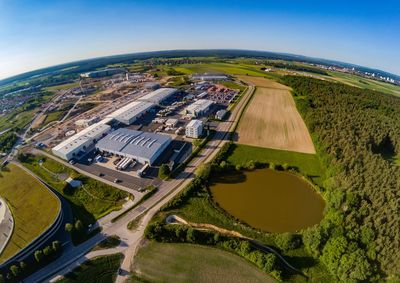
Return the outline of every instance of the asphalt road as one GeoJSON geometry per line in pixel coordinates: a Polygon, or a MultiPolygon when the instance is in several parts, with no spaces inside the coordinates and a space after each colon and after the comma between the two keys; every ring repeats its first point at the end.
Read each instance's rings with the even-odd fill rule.
{"type": "MultiPolygon", "coordinates": [[[[52,278],[67,273],[75,266],[74,262],[81,262],[89,258],[87,254],[92,248],[108,236],[117,235],[121,238],[122,242],[120,246],[108,252],[117,252],[124,251],[125,257],[122,266],[122,275],[118,275],[117,282],[122,282],[127,278],[135,251],[137,250],[138,244],[143,237],[144,230],[147,225],[156,212],[165,204],[189,184],[194,179],[194,173],[198,166],[211,160],[222,146],[227,140],[229,131],[233,128],[243,109],[254,90],[254,86],[250,86],[248,91],[232,112],[229,120],[219,123],[216,134],[196,158],[194,158],[186,168],[174,179],[170,181],[164,182],[159,186],[159,190],[150,198],[115,222],[107,222],[102,225],[102,232],[78,246],[66,252],[58,259],[28,277],[24,282],[39,282],[43,281],[47,282],[52,278]],[[127,229],[127,225],[130,221],[145,213],[138,229],[134,232],[127,229]]],[[[98,175],[94,177],[98,180],[98,175]]]]}

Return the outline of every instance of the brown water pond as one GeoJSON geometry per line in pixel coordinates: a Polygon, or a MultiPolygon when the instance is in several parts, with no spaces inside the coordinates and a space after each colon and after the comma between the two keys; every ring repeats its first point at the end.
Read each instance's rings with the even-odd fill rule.
{"type": "Polygon", "coordinates": [[[313,225],[319,223],[323,216],[323,212],[325,203],[321,196],[315,192],[309,183],[297,176],[289,173],[265,169],[246,172],[236,172],[224,174],[216,179],[210,188],[214,201],[218,203],[220,207],[237,218],[251,226],[267,232],[294,232],[313,225]]]}

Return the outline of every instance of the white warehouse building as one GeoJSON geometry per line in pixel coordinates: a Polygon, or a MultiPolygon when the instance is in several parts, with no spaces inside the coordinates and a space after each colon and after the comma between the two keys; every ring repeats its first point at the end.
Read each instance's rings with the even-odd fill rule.
{"type": "Polygon", "coordinates": [[[177,92],[177,89],[173,88],[160,88],[156,90],[149,93],[150,94],[145,95],[138,99],[140,101],[144,101],[156,104],[160,104],[161,102],[177,92]]]}
{"type": "Polygon", "coordinates": [[[146,102],[142,101],[134,101],[130,103],[119,109],[107,116],[107,118],[111,118],[116,120],[126,125],[129,125],[133,123],[139,118],[146,113],[155,106],[153,103],[146,102]]]}
{"type": "Polygon", "coordinates": [[[74,135],[65,140],[56,146],[52,148],[53,154],[59,157],[68,161],[75,158],[80,158],[84,154],[85,154],[87,149],[91,149],[91,147],[96,141],[100,139],[112,129],[109,125],[100,122],[90,126],[86,128],[74,135]]]}
{"type": "Polygon", "coordinates": [[[203,122],[200,120],[191,120],[186,127],[185,132],[186,137],[194,138],[198,138],[202,135],[203,129],[203,122]]]}
{"type": "Polygon", "coordinates": [[[121,128],[110,133],[96,144],[96,148],[101,151],[111,153],[119,156],[131,158],[136,161],[142,164],[148,164],[152,165],[157,158],[163,153],[172,140],[170,136],[166,135],[139,131],[121,128]]]}
{"type": "Polygon", "coordinates": [[[174,94],[177,90],[173,88],[160,88],[142,97],[137,100],[130,103],[108,115],[107,118],[114,119],[126,125],[130,125],[143,115],[149,111],[158,104],[169,97],[174,94]]]}
{"type": "Polygon", "coordinates": [[[203,115],[208,112],[210,108],[214,103],[213,101],[205,99],[200,99],[196,101],[188,106],[185,110],[186,114],[187,114],[193,117],[198,117],[203,115]]]}

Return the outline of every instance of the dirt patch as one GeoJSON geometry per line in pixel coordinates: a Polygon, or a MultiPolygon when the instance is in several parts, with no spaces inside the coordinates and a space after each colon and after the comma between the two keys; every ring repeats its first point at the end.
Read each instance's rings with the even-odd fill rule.
{"type": "Polygon", "coordinates": [[[315,153],[315,149],[307,128],[302,118],[298,112],[294,101],[288,87],[264,78],[244,77],[243,80],[257,84],[257,89],[240,122],[237,133],[237,143],[262,147],[287,150],[306,153],[315,153]]]}

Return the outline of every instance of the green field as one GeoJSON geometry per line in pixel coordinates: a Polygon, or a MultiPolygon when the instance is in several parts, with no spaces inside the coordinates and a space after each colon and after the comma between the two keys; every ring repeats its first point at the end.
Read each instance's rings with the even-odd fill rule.
{"type": "Polygon", "coordinates": [[[379,91],[384,93],[391,94],[396,96],[400,96],[400,87],[391,84],[370,79],[361,77],[359,76],[349,74],[337,72],[329,72],[330,75],[336,79],[336,80],[349,85],[354,86],[361,88],[364,88],[379,91]]]}
{"type": "Polygon", "coordinates": [[[51,92],[55,92],[60,90],[64,90],[80,86],[78,82],[72,82],[74,83],[70,83],[59,85],[48,87],[47,87],[44,89],[51,92]]]}
{"type": "Polygon", "coordinates": [[[271,78],[279,78],[280,75],[272,73],[267,73],[261,70],[259,65],[242,64],[230,63],[217,62],[215,63],[191,64],[183,64],[178,67],[174,67],[175,70],[182,73],[187,74],[200,73],[211,72],[224,73],[232,75],[240,75],[259,76],[271,78]]]}
{"type": "Polygon", "coordinates": [[[60,204],[58,198],[53,194],[38,181],[16,165],[10,164],[6,168],[7,171],[1,171],[0,184],[0,194],[8,203],[13,215],[15,224],[13,233],[10,241],[3,252],[0,257],[0,262],[2,262],[30,243],[34,239],[40,235],[46,228],[54,222],[60,208],[60,204]]]}
{"type": "Polygon", "coordinates": [[[218,249],[203,246],[187,244],[165,244],[152,242],[140,249],[135,259],[134,271],[138,277],[151,282],[244,282],[275,282],[270,277],[254,266],[238,256],[218,249]]]}
{"type": "Polygon", "coordinates": [[[114,210],[119,210],[128,195],[128,193],[82,175],[71,169],[51,159],[38,156],[31,157],[23,163],[25,166],[36,174],[52,187],[64,195],[70,202],[75,216],[80,219],[86,224],[94,223],[96,220],[114,210]],[[75,179],[80,179],[83,183],[84,186],[70,190],[64,180],[69,176],[75,179]],[[39,160],[43,161],[42,165],[39,165],[39,160]]]}
{"type": "Polygon", "coordinates": [[[245,164],[251,160],[263,163],[273,163],[281,165],[287,164],[298,168],[299,172],[310,177],[317,184],[321,185],[324,178],[324,172],[320,161],[317,155],[313,154],[300,153],[296,152],[257,147],[239,144],[235,144],[232,154],[228,157],[227,161],[234,165],[241,164],[239,165],[245,164]]]}
{"type": "Polygon", "coordinates": [[[123,254],[113,254],[115,255],[97,257],[91,260],[89,260],[73,270],[73,271],[65,275],[64,278],[56,282],[65,283],[81,282],[90,283],[105,283],[114,282],[116,278],[118,269],[123,258],[123,254]]]}

